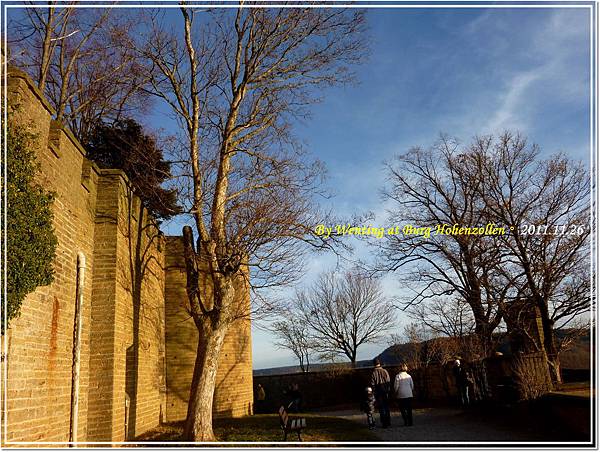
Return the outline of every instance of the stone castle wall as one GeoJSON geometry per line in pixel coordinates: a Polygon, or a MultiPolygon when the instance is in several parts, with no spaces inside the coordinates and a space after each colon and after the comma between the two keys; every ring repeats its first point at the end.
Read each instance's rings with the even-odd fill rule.
{"type": "MultiPolygon", "coordinates": [[[[40,167],[40,183],[56,193],[54,208],[54,226],[58,241],[56,253],[54,282],[49,286],[41,287],[27,297],[23,304],[20,317],[12,321],[11,327],[6,334],[8,353],[4,363],[7,367],[7,383],[6,392],[7,412],[4,420],[8,426],[6,441],[68,441],[69,437],[75,296],[77,269],[77,251],[86,254],[88,270],[94,267],[94,235],[97,181],[100,176],[96,168],[91,167],[85,184],[82,179],[84,152],[66,129],[50,119],[54,112],[27,79],[19,74],[8,79],[8,89],[17,110],[13,119],[29,126],[36,134],[37,156],[40,167]]],[[[80,437],[86,438],[89,392],[89,359],[82,359],[80,384],[79,427],[80,437]]],[[[82,347],[81,357],[89,357],[92,286],[92,273],[88,271],[84,287],[82,347]]]]}
{"type": "MultiPolygon", "coordinates": [[[[54,226],[58,240],[54,282],[28,295],[18,318],[14,320],[3,338],[8,350],[3,362],[7,371],[7,386],[1,389],[8,405],[3,420],[7,426],[5,442],[65,442],[69,440],[77,268],[77,253],[82,252],[86,255],[78,426],[78,442],[118,442],[133,438],[156,426],[163,420],[180,418],[181,406],[187,403],[184,378],[189,370],[188,392],[195,355],[180,355],[182,334],[173,333],[173,318],[186,314],[185,275],[174,278],[180,270],[171,265],[179,258],[168,254],[175,237],[167,241],[132,191],[126,176],[120,170],[102,170],[85,158],[85,151],[68,130],[52,119],[54,112],[26,75],[11,68],[8,80],[9,99],[17,108],[12,120],[27,125],[36,135],[36,148],[40,169],[39,181],[55,193],[54,226]],[[169,381],[169,370],[178,366],[180,380],[169,381]],[[175,392],[179,405],[169,405],[175,392]]],[[[227,375],[227,384],[218,386],[215,396],[215,414],[236,416],[251,413],[252,393],[250,326],[247,320],[233,328],[226,342],[218,375],[227,375]]],[[[193,337],[193,322],[180,329],[193,337]]],[[[188,345],[195,352],[198,334],[188,345]]]]}

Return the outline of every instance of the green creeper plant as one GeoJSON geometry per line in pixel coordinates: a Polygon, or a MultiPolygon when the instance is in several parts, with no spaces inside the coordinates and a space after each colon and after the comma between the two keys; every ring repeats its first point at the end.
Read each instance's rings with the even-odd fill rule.
{"type": "Polygon", "coordinates": [[[57,243],[57,239],[52,224],[53,214],[51,209],[54,198],[54,193],[47,191],[34,180],[39,168],[33,148],[35,137],[22,126],[12,121],[13,117],[9,113],[6,131],[6,180],[2,180],[6,187],[6,236],[2,235],[3,247],[6,251],[7,260],[6,273],[6,302],[7,315],[2,314],[1,331],[3,335],[11,320],[18,316],[25,296],[40,286],[48,285],[54,280],[53,265],[57,243]]]}

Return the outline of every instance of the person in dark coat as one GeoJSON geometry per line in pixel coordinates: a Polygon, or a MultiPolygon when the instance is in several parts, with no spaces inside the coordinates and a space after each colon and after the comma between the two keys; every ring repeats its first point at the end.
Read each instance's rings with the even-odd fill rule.
{"type": "Polygon", "coordinates": [[[288,405],[288,410],[291,412],[298,413],[301,411],[302,399],[302,395],[299,389],[299,385],[295,382],[290,388],[288,392],[288,397],[290,398],[290,402],[288,405]]]}
{"type": "Polygon", "coordinates": [[[389,405],[389,395],[391,387],[389,374],[381,365],[380,359],[376,358],[374,360],[374,368],[371,377],[370,385],[373,389],[377,405],[379,409],[381,425],[385,428],[389,427],[391,424],[391,419],[389,405]]]}
{"type": "Polygon", "coordinates": [[[365,395],[361,404],[361,409],[366,415],[369,429],[375,428],[375,423],[373,415],[375,410],[375,398],[371,387],[367,387],[365,390],[365,395]]]}
{"type": "Polygon", "coordinates": [[[459,401],[460,405],[464,406],[468,406],[470,404],[469,389],[469,385],[473,381],[472,377],[469,371],[462,364],[458,358],[455,361],[453,370],[455,378],[457,389],[459,396],[459,401]]]}
{"type": "Polygon", "coordinates": [[[257,387],[256,395],[255,412],[257,413],[261,413],[265,412],[265,405],[266,393],[262,385],[259,383],[257,387]]]}

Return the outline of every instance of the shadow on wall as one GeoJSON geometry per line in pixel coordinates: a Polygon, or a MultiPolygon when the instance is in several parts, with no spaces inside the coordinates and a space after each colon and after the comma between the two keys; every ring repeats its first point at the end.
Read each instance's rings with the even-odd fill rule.
{"type": "MultiPolygon", "coordinates": [[[[163,305],[160,299],[163,266],[157,257],[162,250],[163,235],[148,214],[139,198],[129,190],[125,199],[126,208],[123,216],[125,220],[119,222],[119,237],[125,240],[128,247],[127,259],[118,259],[118,280],[128,295],[131,303],[129,313],[132,319],[131,342],[126,352],[125,390],[126,394],[125,425],[125,438],[131,440],[144,431],[137,432],[138,428],[146,430],[144,423],[156,425],[155,413],[148,413],[150,420],[139,419],[141,414],[139,409],[142,398],[147,406],[147,399],[165,393],[164,351],[162,334],[163,330],[163,305]]],[[[162,402],[156,399],[154,406],[150,406],[150,410],[157,408],[162,414],[162,402]]]]}
{"type": "MultiPolygon", "coordinates": [[[[251,350],[251,339],[249,334],[239,334],[238,328],[247,328],[234,323],[226,335],[224,348],[221,354],[213,402],[216,417],[234,417],[240,415],[240,410],[235,407],[237,392],[236,386],[240,385],[240,375],[247,372],[250,378],[252,373],[248,369],[248,354],[251,350]]],[[[179,322],[180,328],[189,332],[190,340],[181,340],[186,336],[178,335],[169,339],[171,348],[176,351],[169,364],[172,377],[170,381],[169,392],[169,397],[176,399],[179,408],[174,416],[179,420],[184,420],[190,393],[190,387],[192,379],[194,359],[197,351],[197,330],[189,313],[184,321],[179,322]],[[179,384],[174,384],[175,379],[179,380],[179,384]]],[[[252,403],[248,402],[244,404],[243,414],[252,414],[252,403]]],[[[243,392],[243,386],[238,389],[243,392]]],[[[172,415],[169,420],[173,420],[172,415]]]]}
{"type": "MultiPolygon", "coordinates": [[[[198,331],[189,312],[189,303],[186,290],[186,281],[185,264],[183,260],[183,243],[181,237],[167,237],[165,294],[166,313],[167,381],[167,423],[185,420],[198,344],[198,331]]],[[[249,312],[250,303],[249,294],[240,276],[240,287],[236,286],[237,298],[241,309],[235,314],[235,320],[227,332],[219,359],[219,365],[215,385],[215,393],[213,401],[215,417],[239,416],[251,413],[252,401],[251,338],[249,312]]],[[[212,280],[202,260],[199,265],[200,275],[200,284],[207,298],[212,296],[212,280]]]]}
{"type": "MultiPolygon", "coordinates": [[[[217,406],[226,407],[225,410],[218,409],[218,417],[232,417],[240,415],[239,409],[235,410],[234,404],[235,390],[231,391],[232,388],[239,384],[238,378],[246,372],[251,379],[251,370],[248,370],[248,355],[251,350],[251,345],[250,334],[246,330],[249,326],[246,315],[234,323],[227,334],[226,341],[227,349],[223,351],[220,366],[223,362],[227,363],[226,373],[218,372],[218,380],[215,389],[215,397],[214,401],[217,406]],[[243,330],[243,334],[239,334],[239,329],[243,330]]],[[[246,416],[252,414],[252,402],[244,403],[243,411],[246,416]]]]}

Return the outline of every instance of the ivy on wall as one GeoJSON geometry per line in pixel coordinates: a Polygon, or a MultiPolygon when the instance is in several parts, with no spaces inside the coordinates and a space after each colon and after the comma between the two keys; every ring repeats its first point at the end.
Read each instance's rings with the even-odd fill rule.
{"type": "Polygon", "coordinates": [[[13,122],[9,114],[6,135],[7,153],[5,162],[6,168],[6,249],[7,263],[6,271],[7,307],[7,317],[2,313],[1,331],[3,335],[10,321],[19,315],[22,303],[26,295],[38,287],[50,284],[53,280],[53,264],[57,243],[57,239],[52,226],[53,213],[51,209],[55,194],[47,191],[33,180],[38,169],[33,146],[35,137],[23,127],[13,122]]]}

